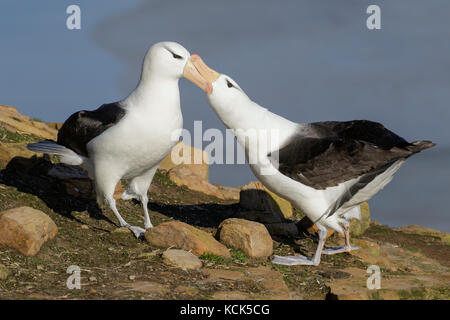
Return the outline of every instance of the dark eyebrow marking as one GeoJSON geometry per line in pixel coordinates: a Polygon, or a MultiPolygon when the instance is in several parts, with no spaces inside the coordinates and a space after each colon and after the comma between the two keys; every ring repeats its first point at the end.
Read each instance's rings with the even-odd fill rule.
{"type": "Polygon", "coordinates": [[[170,52],[173,56],[175,59],[183,59],[183,57],[175,53],[166,47],[163,47],[170,52]]]}

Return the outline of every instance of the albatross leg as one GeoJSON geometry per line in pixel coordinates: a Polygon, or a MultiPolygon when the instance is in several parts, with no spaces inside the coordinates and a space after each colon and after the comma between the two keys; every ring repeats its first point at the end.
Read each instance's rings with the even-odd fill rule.
{"type": "Polygon", "coordinates": [[[327,229],[319,228],[320,229],[318,246],[315,254],[313,258],[311,259],[301,255],[295,256],[275,256],[272,262],[276,264],[289,265],[319,265],[322,252],[326,237],[327,233],[327,229]]]}
{"type": "Polygon", "coordinates": [[[131,180],[127,189],[121,197],[125,200],[135,198],[141,202],[143,208],[144,214],[144,223],[145,229],[138,227],[133,226],[128,228],[133,231],[137,238],[143,237],[145,230],[153,227],[149,216],[148,207],[148,197],[147,193],[154,176],[156,172],[158,166],[155,166],[140,176],[135,177],[131,180]]]}
{"type": "Polygon", "coordinates": [[[128,226],[128,224],[122,217],[118,211],[116,205],[116,203],[113,197],[109,198],[109,197],[105,199],[106,202],[115,215],[119,222],[120,227],[124,227],[128,226]]]}
{"type": "Polygon", "coordinates": [[[117,209],[116,204],[116,202],[113,197],[106,199],[106,201],[115,215],[119,222],[120,227],[126,227],[131,231],[132,231],[136,238],[141,238],[145,235],[145,230],[142,228],[136,226],[132,226],[127,223],[121,216],[117,209]]]}
{"type": "Polygon", "coordinates": [[[353,250],[357,250],[358,248],[359,247],[351,246],[350,241],[349,224],[346,220],[342,225],[344,230],[345,240],[345,245],[331,248],[326,248],[328,249],[323,250],[323,254],[331,255],[339,253],[349,252],[353,250]]]}

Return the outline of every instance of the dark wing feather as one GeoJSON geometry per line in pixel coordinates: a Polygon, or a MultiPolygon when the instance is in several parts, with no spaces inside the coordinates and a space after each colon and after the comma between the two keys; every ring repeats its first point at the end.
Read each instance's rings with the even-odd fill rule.
{"type": "Polygon", "coordinates": [[[58,137],[57,142],[83,156],[88,156],[87,145],[90,141],[121,120],[125,114],[126,111],[117,103],[104,104],[94,111],[87,111],[85,110],[74,113],[65,121],[58,133],[58,137]]]}
{"type": "Polygon", "coordinates": [[[309,124],[306,131],[293,137],[287,144],[276,153],[269,155],[271,159],[279,164],[279,171],[290,178],[317,189],[325,189],[355,178],[363,176],[374,171],[378,171],[382,168],[387,168],[386,164],[391,164],[396,160],[408,157],[414,153],[434,145],[429,142],[423,142],[412,144],[385,128],[381,124],[365,120],[357,120],[345,122],[320,122],[309,124]]]}

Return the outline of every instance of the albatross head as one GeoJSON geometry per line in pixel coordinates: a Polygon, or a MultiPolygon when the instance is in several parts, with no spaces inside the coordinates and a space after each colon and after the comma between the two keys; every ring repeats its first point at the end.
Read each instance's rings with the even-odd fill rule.
{"type": "Polygon", "coordinates": [[[211,84],[203,78],[193,64],[192,60],[198,57],[198,55],[191,56],[188,50],[181,45],[175,42],[159,42],[152,46],[148,51],[145,57],[143,65],[142,76],[143,80],[157,74],[158,78],[167,78],[177,80],[182,77],[184,77],[192,82],[208,93],[211,91],[211,84]]]}
{"type": "Polygon", "coordinates": [[[224,74],[221,74],[207,66],[199,56],[193,55],[191,58],[193,64],[203,78],[210,83],[212,88],[207,94],[209,102],[216,111],[223,110],[231,111],[230,108],[238,108],[251,100],[248,97],[238,84],[230,77],[224,74]]]}

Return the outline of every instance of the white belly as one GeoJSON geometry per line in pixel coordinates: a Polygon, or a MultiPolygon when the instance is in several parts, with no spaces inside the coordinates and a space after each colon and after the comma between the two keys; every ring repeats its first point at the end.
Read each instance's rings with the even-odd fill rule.
{"type": "Polygon", "coordinates": [[[122,179],[130,179],[140,175],[157,165],[168,155],[173,147],[178,141],[181,132],[182,124],[182,117],[181,112],[170,117],[164,117],[156,115],[147,115],[134,112],[128,114],[117,124],[107,130],[88,144],[89,158],[91,159],[94,169],[100,165],[111,167],[108,171],[118,175],[122,179]]]}

